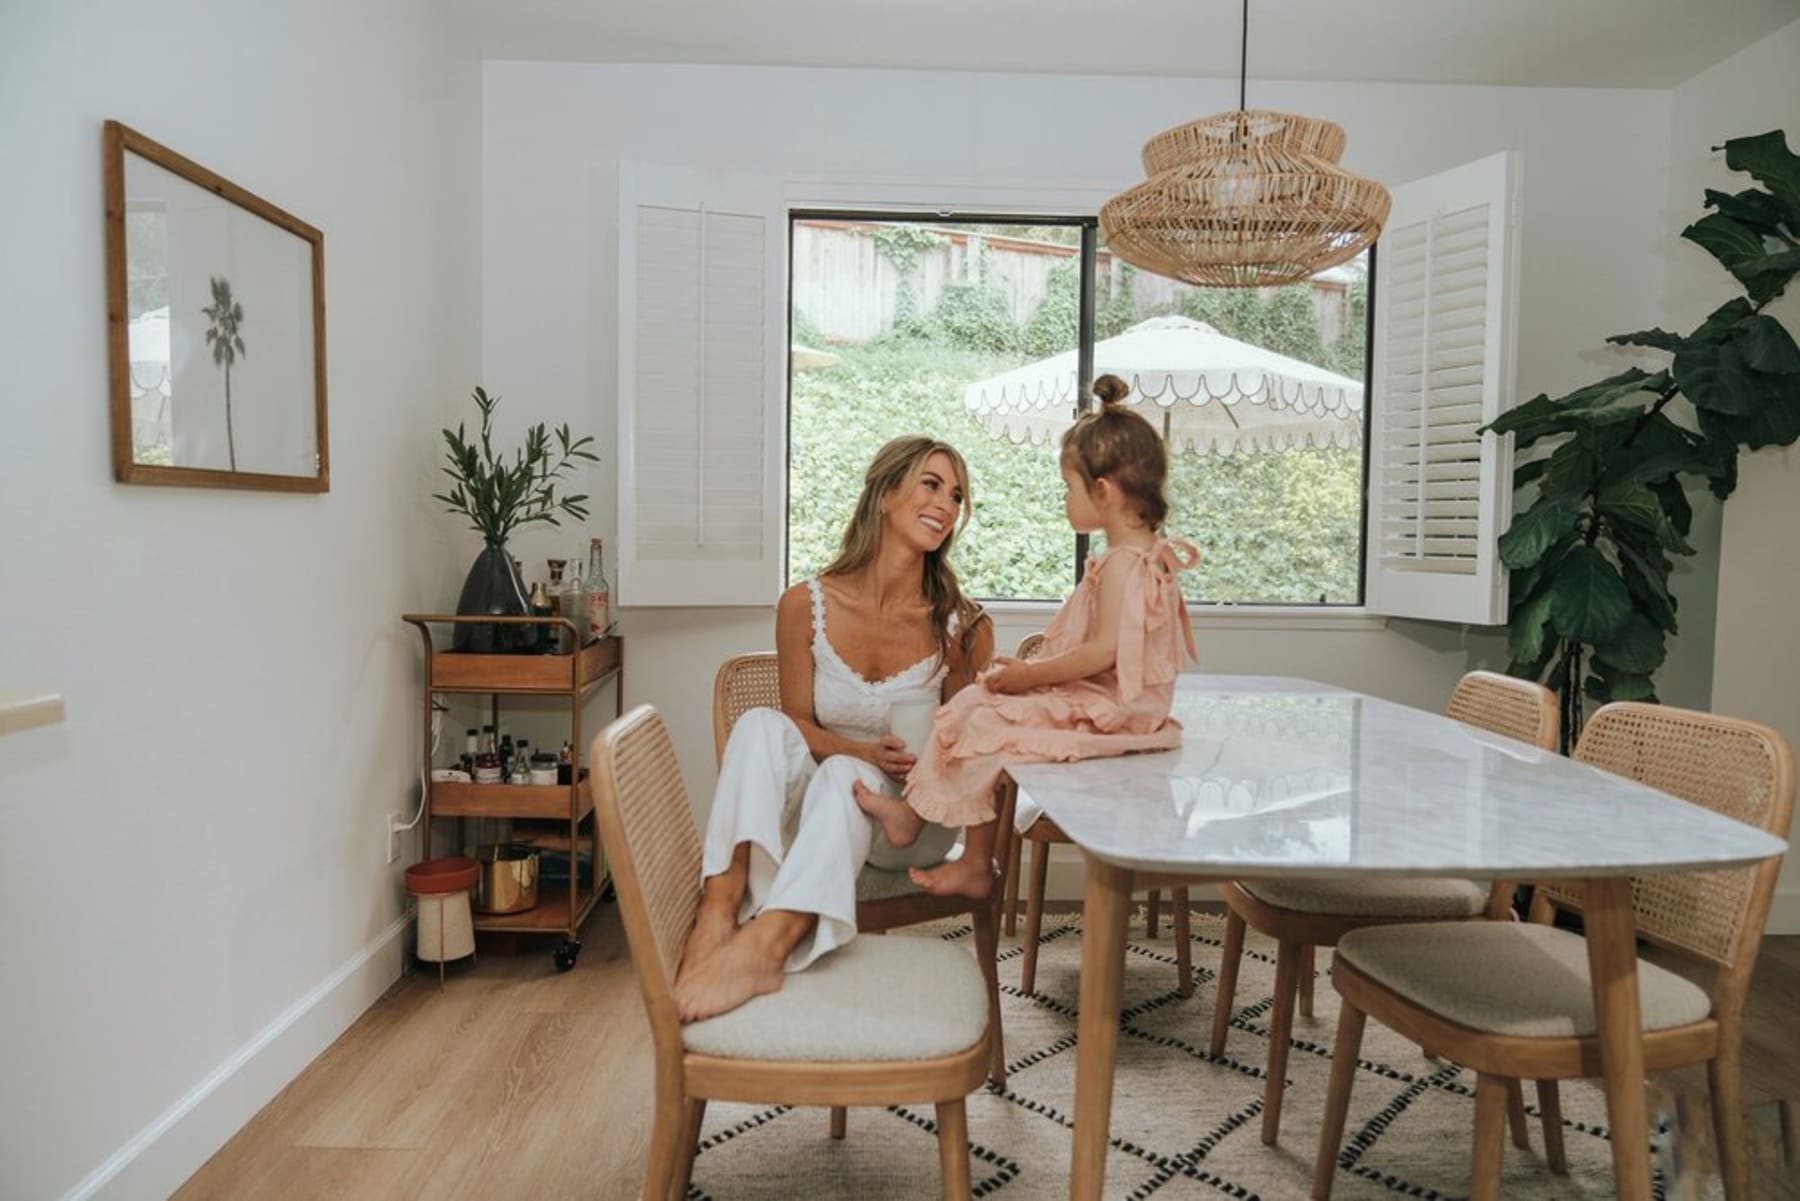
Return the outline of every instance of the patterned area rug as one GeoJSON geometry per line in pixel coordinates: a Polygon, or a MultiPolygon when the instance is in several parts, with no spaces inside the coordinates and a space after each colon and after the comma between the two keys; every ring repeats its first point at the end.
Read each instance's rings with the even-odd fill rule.
{"type": "MultiPolygon", "coordinates": [[[[1127,959],[1106,1196],[1183,1201],[1193,1198],[1306,1198],[1329,1073],[1338,1001],[1327,979],[1318,981],[1315,1019],[1295,1018],[1280,1146],[1264,1147],[1259,1136],[1274,966],[1274,944],[1250,931],[1226,1053],[1216,1059],[1206,1051],[1223,930],[1220,916],[1193,915],[1195,993],[1185,1000],[1177,994],[1174,949],[1166,922],[1158,940],[1144,940],[1141,915],[1136,917],[1127,959]]],[[[974,1195],[1005,1200],[1067,1197],[1080,948],[1079,916],[1045,917],[1035,996],[1018,992],[1019,941],[1003,939],[1000,972],[1009,1073],[1006,1089],[980,1091],[968,1099],[974,1195]]],[[[708,1109],[689,1193],[691,1199],[924,1198],[940,1195],[932,1106],[850,1110],[847,1139],[830,1141],[826,1111],[713,1103],[708,1109]]],[[[1468,1188],[1474,1073],[1423,1057],[1415,1046],[1369,1021],[1333,1196],[1338,1200],[1461,1197],[1468,1188]]],[[[1538,1110],[1530,1104],[1533,1150],[1506,1147],[1503,1195],[1510,1199],[1613,1197],[1603,1096],[1591,1085],[1572,1081],[1561,1088],[1569,1177],[1551,1176],[1544,1162],[1538,1110]]],[[[1655,1196],[1718,1196],[1716,1176],[1698,1191],[1666,1190],[1658,1174],[1655,1196]]],[[[968,927],[920,927],[918,933],[967,943],[968,927]]]]}

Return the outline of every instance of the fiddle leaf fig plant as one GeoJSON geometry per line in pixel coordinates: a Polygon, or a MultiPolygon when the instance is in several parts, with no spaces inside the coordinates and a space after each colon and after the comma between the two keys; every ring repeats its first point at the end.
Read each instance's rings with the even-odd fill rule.
{"type": "Polygon", "coordinates": [[[587,519],[587,494],[558,494],[561,477],[580,460],[598,462],[597,456],[588,449],[594,437],[573,438],[567,423],[551,431],[541,422],[526,429],[524,447],[515,450],[509,463],[504,453],[496,454],[492,445],[492,414],[500,398],[477,386],[471,395],[482,417],[477,439],[469,441],[463,425],[441,431],[446,445],[446,465],[440,469],[455,482],[450,491],[432,495],[451,512],[465,517],[491,548],[503,546],[511,533],[521,526],[541,522],[559,526],[558,513],[580,520],[587,519]]]}
{"type": "Polygon", "coordinates": [[[1516,436],[1515,486],[1531,498],[1498,541],[1499,556],[1511,573],[1509,636],[1511,674],[1544,682],[1561,696],[1563,749],[1572,746],[1581,729],[1583,700],[1656,700],[1652,676],[1666,657],[1668,636],[1678,633],[1677,604],[1668,584],[1675,557],[1691,555],[1692,512],[1683,481],[1703,482],[1721,502],[1735,490],[1740,450],[1789,445],[1800,439],[1800,350],[1788,328],[1764,311],[1800,272],[1800,162],[1780,130],[1724,143],[1726,165],[1749,176],[1755,185],[1733,193],[1706,190],[1706,214],[1681,233],[1714,257],[1743,290],[1685,336],[1657,328],[1613,336],[1608,342],[1667,356],[1659,370],[1634,367],[1556,398],[1539,395],[1485,427],[1516,436]]]}

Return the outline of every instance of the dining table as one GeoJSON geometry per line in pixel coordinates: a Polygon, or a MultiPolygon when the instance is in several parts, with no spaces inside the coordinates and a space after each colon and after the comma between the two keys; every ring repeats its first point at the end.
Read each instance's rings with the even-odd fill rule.
{"type": "Polygon", "coordinates": [[[1177,679],[1171,712],[1184,728],[1179,750],[1073,762],[1014,765],[1006,773],[1022,811],[1045,814],[1077,845],[1086,861],[1070,1196],[1078,1201],[1101,1198],[1109,1135],[1130,898],[1133,890],[1226,881],[1443,877],[1527,883],[1553,880],[1581,892],[1617,1192],[1626,1201],[1649,1199],[1651,1168],[1632,888],[1635,875],[1744,866],[1783,854],[1786,842],[1758,829],[1615,774],[1426,711],[1348,689],[1301,679],[1187,674],[1177,679]]]}

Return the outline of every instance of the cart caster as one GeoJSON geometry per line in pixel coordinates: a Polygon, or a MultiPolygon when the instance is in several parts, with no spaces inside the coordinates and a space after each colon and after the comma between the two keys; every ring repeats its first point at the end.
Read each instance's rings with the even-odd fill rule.
{"type": "Polygon", "coordinates": [[[558,972],[568,972],[575,967],[582,944],[579,939],[564,939],[553,953],[553,961],[558,972]]]}

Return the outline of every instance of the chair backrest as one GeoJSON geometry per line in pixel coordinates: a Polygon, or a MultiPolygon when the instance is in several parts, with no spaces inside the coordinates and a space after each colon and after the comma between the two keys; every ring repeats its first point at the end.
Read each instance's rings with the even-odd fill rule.
{"type": "Polygon", "coordinates": [[[780,710],[779,672],[777,655],[773,652],[753,652],[734,656],[722,663],[715,678],[713,701],[713,723],[716,760],[721,761],[732,728],[743,713],[760,706],[780,710]]]}
{"type": "Polygon", "coordinates": [[[668,730],[655,708],[642,704],[601,730],[590,748],[591,783],[601,838],[608,860],[627,937],[653,1029],[660,1041],[672,1034],[679,1047],[679,1023],[671,990],[682,947],[698,908],[702,856],[701,843],[668,730]]]}
{"type": "Polygon", "coordinates": [[[1455,720],[1553,752],[1558,742],[1559,708],[1555,694],[1539,683],[1479,669],[1465,674],[1454,689],[1446,709],[1447,715],[1455,720]]]}
{"type": "Polygon", "coordinates": [[[1034,632],[1021,639],[1016,648],[1015,657],[1021,660],[1028,660],[1035,659],[1041,652],[1046,636],[1041,632],[1034,632]]]}
{"type": "MultiPolygon", "coordinates": [[[[1759,723],[1661,705],[1623,702],[1603,706],[1587,721],[1573,757],[1785,838],[1793,810],[1794,764],[1791,750],[1779,733],[1759,723]]],[[[1739,974],[1746,989],[1781,864],[1779,857],[1749,867],[1719,871],[1657,874],[1634,879],[1634,908],[1639,935],[1725,968],[1720,987],[1739,974]]],[[[1557,903],[1568,904],[1579,900],[1553,891],[1557,903]]]]}

